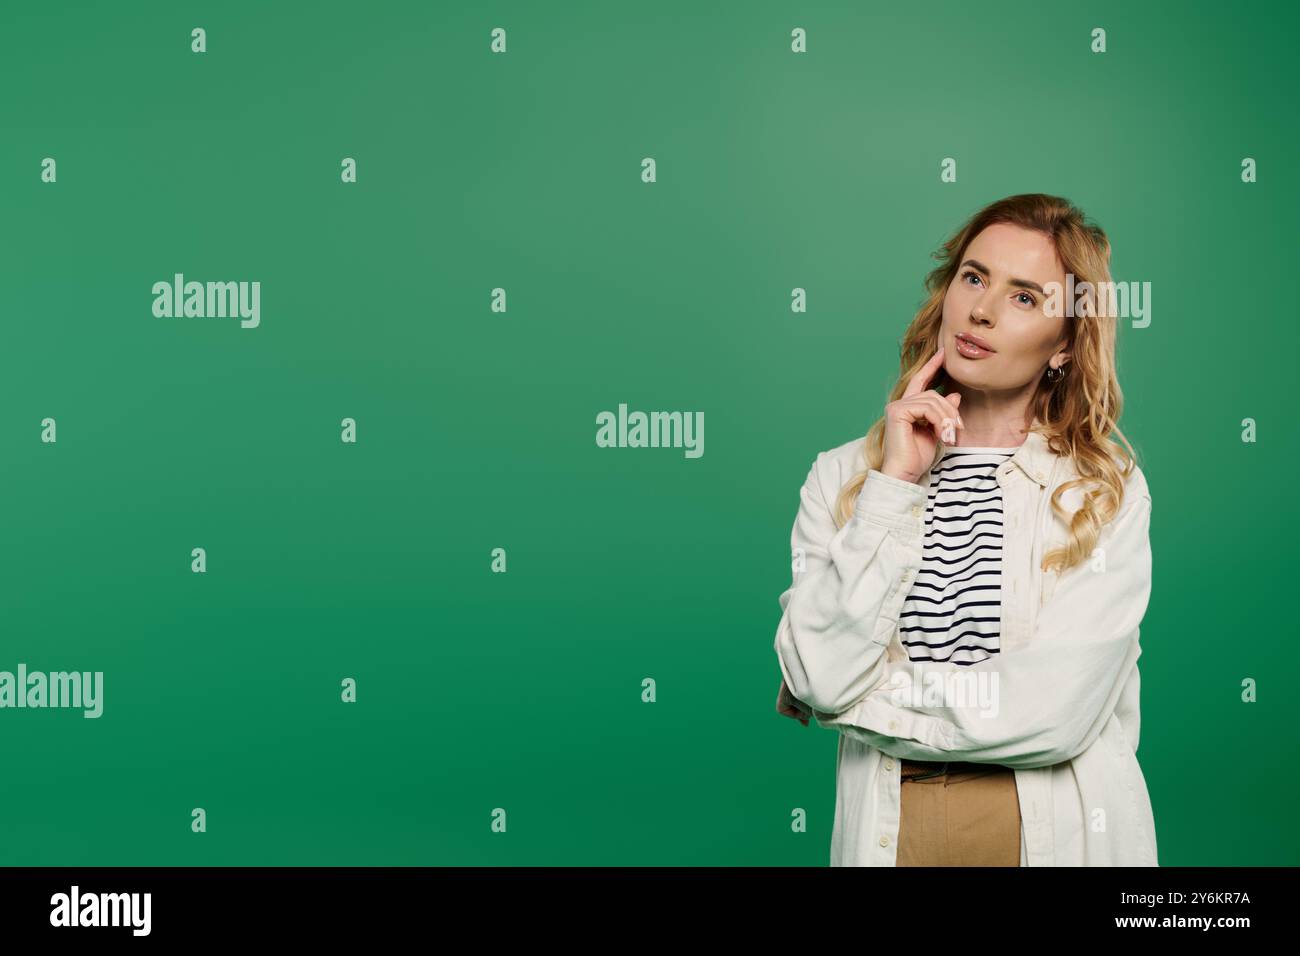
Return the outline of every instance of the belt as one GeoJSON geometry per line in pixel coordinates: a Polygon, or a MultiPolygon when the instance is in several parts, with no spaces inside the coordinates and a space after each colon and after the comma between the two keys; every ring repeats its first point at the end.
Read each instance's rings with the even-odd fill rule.
{"type": "Polygon", "coordinates": [[[1012,772],[1012,768],[994,764],[984,764],[965,762],[933,762],[902,759],[901,764],[901,779],[906,780],[956,773],[1005,771],[1012,772]]]}

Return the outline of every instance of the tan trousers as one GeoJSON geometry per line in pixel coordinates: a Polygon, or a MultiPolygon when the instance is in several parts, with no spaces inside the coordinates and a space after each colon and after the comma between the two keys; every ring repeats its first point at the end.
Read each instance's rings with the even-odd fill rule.
{"type": "Polygon", "coordinates": [[[896,866],[1019,866],[1021,821],[1014,770],[997,765],[949,764],[945,773],[908,779],[918,772],[933,773],[945,765],[904,760],[901,790],[901,817],[896,866]]]}

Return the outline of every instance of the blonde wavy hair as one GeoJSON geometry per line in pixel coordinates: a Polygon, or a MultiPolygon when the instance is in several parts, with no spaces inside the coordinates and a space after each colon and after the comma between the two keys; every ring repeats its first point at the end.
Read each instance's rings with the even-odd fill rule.
{"type": "MultiPolygon", "coordinates": [[[[1051,239],[1067,274],[1072,273],[1077,283],[1092,283],[1091,294],[1075,293],[1088,311],[1066,316],[1066,330],[1071,358],[1064,378],[1054,383],[1042,379],[1031,403],[1031,430],[1041,433],[1054,453],[1072,458],[1077,477],[1062,484],[1051,497],[1052,510],[1069,528],[1069,543],[1044,555],[1041,569],[1063,571],[1082,562],[1091,553],[1103,526],[1114,518],[1123,502],[1125,480],[1136,463],[1136,454],[1117,424],[1124,403],[1116,372],[1115,347],[1117,324],[1113,317],[1098,316],[1097,283],[1110,283],[1110,244],[1103,230],[1066,199],[1043,194],[1022,194],[1001,199],[978,211],[932,255],[939,263],[925,279],[928,296],[904,334],[901,345],[899,378],[889,394],[891,403],[901,397],[909,380],[937,350],[945,296],[969,245],[985,228],[996,223],[1008,223],[1043,233],[1051,239]],[[1060,501],[1067,488],[1088,485],[1079,511],[1067,514],[1060,501]],[[1111,440],[1112,433],[1124,443],[1122,448],[1111,440]]],[[[884,414],[867,433],[864,446],[867,469],[854,476],[838,495],[836,520],[840,527],[850,519],[868,471],[883,464],[884,414]]],[[[941,366],[929,386],[944,395],[953,382],[941,366]]]]}

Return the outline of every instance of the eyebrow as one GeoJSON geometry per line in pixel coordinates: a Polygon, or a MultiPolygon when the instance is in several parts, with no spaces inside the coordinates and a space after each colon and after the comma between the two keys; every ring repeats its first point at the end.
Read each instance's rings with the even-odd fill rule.
{"type": "MultiPolygon", "coordinates": [[[[1032,289],[1045,296],[1046,294],[1043,288],[1036,283],[1029,280],[1012,278],[1009,283],[1016,287],[1032,289]]],[[[986,276],[991,276],[990,270],[978,261],[972,259],[968,259],[961,264],[964,266],[969,265],[981,272],[986,276]]]]}

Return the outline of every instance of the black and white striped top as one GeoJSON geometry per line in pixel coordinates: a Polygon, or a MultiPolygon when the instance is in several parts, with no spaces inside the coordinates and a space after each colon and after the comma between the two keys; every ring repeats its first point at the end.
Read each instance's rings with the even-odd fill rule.
{"type": "Polygon", "coordinates": [[[948,449],[932,470],[927,502],[921,567],[899,614],[900,639],[912,661],[951,662],[962,666],[977,663],[1000,651],[1000,574],[1002,547],[1002,498],[995,471],[1019,448],[955,447],[948,449]]]}

